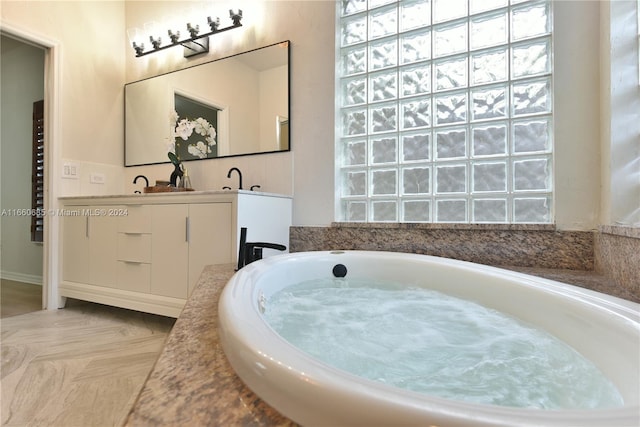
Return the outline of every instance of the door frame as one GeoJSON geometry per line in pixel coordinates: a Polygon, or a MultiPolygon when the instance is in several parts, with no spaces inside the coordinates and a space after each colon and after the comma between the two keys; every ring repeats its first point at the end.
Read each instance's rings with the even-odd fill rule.
{"type": "Polygon", "coordinates": [[[58,200],[60,176],[59,166],[61,162],[60,130],[61,116],[60,100],[61,96],[62,45],[59,41],[1,19],[0,24],[0,30],[3,34],[21,41],[45,49],[44,80],[45,122],[45,158],[44,205],[46,213],[44,220],[42,304],[43,309],[54,310],[64,306],[64,300],[59,295],[58,288],[60,277],[60,254],[61,254],[59,204],[58,200]]]}

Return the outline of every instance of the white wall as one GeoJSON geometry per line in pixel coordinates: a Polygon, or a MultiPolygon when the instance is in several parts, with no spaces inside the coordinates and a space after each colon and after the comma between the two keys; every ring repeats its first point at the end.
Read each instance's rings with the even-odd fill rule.
{"type": "MultiPolygon", "coordinates": [[[[62,158],[79,162],[82,174],[76,182],[61,181],[53,184],[62,189],[62,195],[75,195],[74,191],[82,191],[86,194],[103,194],[112,191],[122,192],[123,139],[123,88],[125,68],[123,46],[126,36],[124,25],[124,3],[115,1],[3,1],[0,10],[2,20],[15,28],[59,43],[61,51],[61,72],[59,108],[61,153],[62,158]],[[100,171],[108,173],[105,184],[89,184],[89,177],[96,164],[100,171]]],[[[55,167],[62,169],[61,158],[59,163],[55,167]]]]}
{"type": "Polygon", "coordinates": [[[0,208],[3,212],[1,219],[0,250],[0,266],[2,278],[31,283],[42,284],[43,244],[31,242],[31,235],[30,231],[31,219],[29,215],[17,215],[15,211],[22,212],[31,209],[32,141],[32,119],[33,103],[42,99],[44,94],[44,51],[40,49],[3,36],[1,43],[2,54],[0,75],[2,76],[0,89],[2,103],[0,107],[1,115],[1,149],[0,208]]]}
{"type": "Polygon", "coordinates": [[[554,13],[554,146],[555,214],[557,226],[564,229],[581,230],[595,229],[598,224],[600,214],[599,210],[600,172],[599,164],[600,148],[600,123],[599,118],[600,110],[599,89],[600,69],[599,42],[599,3],[595,1],[553,1],[554,13]]]}

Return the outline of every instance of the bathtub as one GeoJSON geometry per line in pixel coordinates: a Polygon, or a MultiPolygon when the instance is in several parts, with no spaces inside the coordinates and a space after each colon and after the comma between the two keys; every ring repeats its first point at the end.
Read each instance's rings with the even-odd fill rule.
{"type": "Polygon", "coordinates": [[[236,373],[256,395],[287,417],[305,426],[575,426],[640,426],[640,304],[565,284],[501,269],[453,260],[422,255],[363,251],[297,253],[274,256],[249,265],[235,274],[223,291],[219,305],[220,336],[223,349],[236,373]],[[262,312],[271,295],[286,286],[305,280],[333,276],[335,265],[345,265],[348,277],[383,279],[418,284],[454,296],[473,301],[516,317],[556,336],[594,363],[618,389],[624,401],[624,406],[608,409],[570,410],[524,409],[457,401],[401,389],[359,377],[316,360],[287,342],[264,321],[262,312]]]}

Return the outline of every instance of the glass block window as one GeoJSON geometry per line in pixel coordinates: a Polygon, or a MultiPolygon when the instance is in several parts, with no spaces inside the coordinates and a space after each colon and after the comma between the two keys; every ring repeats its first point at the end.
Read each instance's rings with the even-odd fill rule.
{"type": "Polygon", "coordinates": [[[341,0],[337,2],[336,150],[338,221],[362,222],[552,223],[553,216],[552,4],[551,0],[341,0]]]}

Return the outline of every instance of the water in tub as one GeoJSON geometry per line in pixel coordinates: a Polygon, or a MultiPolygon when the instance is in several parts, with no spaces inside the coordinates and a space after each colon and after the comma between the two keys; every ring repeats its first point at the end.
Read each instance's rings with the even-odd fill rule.
{"type": "Polygon", "coordinates": [[[269,324],[282,336],[297,347],[328,364],[362,377],[426,394],[484,404],[545,409],[582,409],[623,406],[623,400],[614,385],[590,362],[566,344],[545,332],[492,309],[431,290],[384,283],[359,282],[353,279],[329,279],[302,283],[286,288],[273,295],[266,304],[265,316],[269,324]]]}

